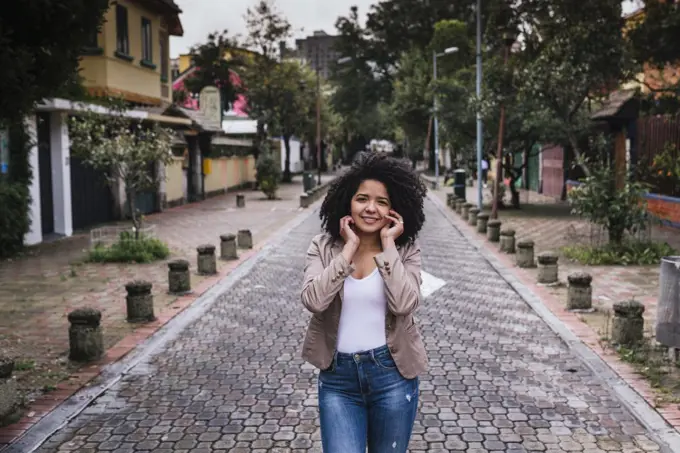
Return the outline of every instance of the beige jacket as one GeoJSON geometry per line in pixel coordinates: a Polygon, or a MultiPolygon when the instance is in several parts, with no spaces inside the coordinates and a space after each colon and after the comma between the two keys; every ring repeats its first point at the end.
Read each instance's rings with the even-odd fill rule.
{"type": "MultiPolygon", "coordinates": [[[[328,369],[332,364],[336,346],[345,278],[353,273],[354,268],[341,254],[343,244],[341,240],[335,241],[328,234],[320,234],[313,239],[307,253],[303,287],[301,294],[302,303],[313,314],[308,327],[303,347],[302,355],[303,359],[322,370],[328,369]]],[[[385,323],[387,336],[387,344],[399,371],[404,378],[411,379],[425,372],[427,368],[427,360],[424,345],[414,320],[413,314],[420,302],[421,266],[420,248],[417,243],[385,250],[374,258],[385,285],[388,307],[385,323]]]]}

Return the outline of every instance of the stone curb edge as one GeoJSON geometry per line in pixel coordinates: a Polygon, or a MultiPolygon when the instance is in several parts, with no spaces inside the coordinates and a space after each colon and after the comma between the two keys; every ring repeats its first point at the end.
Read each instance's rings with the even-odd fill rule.
{"type": "Polygon", "coordinates": [[[652,434],[654,440],[661,444],[661,453],[669,453],[680,452],[680,434],[640,395],[623,379],[596,353],[579,338],[554,314],[545,306],[541,300],[530,288],[525,285],[494,255],[488,251],[480,239],[458,227],[450,211],[437,196],[428,191],[427,197],[447,219],[451,224],[489,263],[492,267],[532,309],[562,340],[593,373],[602,379],[617,398],[630,412],[633,417],[652,434]]]}
{"type": "Polygon", "coordinates": [[[176,337],[187,327],[200,318],[202,314],[212,307],[218,298],[246,274],[264,257],[268,254],[277,240],[297,227],[317,211],[323,200],[323,197],[305,209],[299,208],[300,213],[267,239],[257,244],[229,266],[219,275],[203,282],[204,289],[199,293],[184,297],[190,300],[156,326],[145,330],[141,335],[135,332],[124,338],[106,353],[117,348],[120,344],[133,339],[134,345],[130,347],[125,347],[126,351],[97,371],[88,374],[89,379],[78,383],[79,387],[66,392],[51,411],[35,422],[30,424],[9,443],[0,449],[0,453],[31,453],[38,449],[42,444],[76,417],[99,397],[117,383],[135,366],[159,352],[161,348],[176,337]]]}

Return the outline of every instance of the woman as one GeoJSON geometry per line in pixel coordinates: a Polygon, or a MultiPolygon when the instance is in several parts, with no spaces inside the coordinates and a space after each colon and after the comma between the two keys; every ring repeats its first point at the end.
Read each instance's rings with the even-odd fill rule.
{"type": "Polygon", "coordinates": [[[397,160],[380,153],[369,153],[360,156],[348,171],[332,183],[320,211],[324,233],[315,237],[308,250],[301,298],[304,305],[312,313],[303,348],[303,358],[319,369],[319,407],[323,452],[328,453],[365,453],[367,446],[369,453],[406,453],[418,405],[419,375],[426,371],[427,363],[425,348],[412,316],[420,302],[421,264],[420,248],[415,240],[424,222],[423,201],[427,190],[407,161],[397,160]]]}

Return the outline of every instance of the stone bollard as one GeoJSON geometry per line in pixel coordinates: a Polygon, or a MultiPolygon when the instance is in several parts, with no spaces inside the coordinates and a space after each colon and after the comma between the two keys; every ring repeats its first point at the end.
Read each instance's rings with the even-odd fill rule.
{"type": "Polygon", "coordinates": [[[538,283],[545,284],[552,284],[558,282],[558,256],[553,252],[548,251],[541,253],[538,257],[538,283]]]}
{"type": "Polygon", "coordinates": [[[468,216],[468,224],[472,226],[476,226],[477,222],[477,218],[480,211],[478,208],[474,207],[469,209],[468,216]]]}
{"type": "Polygon", "coordinates": [[[447,202],[446,201],[447,206],[451,208],[454,206],[455,198],[455,194],[451,193],[448,193],[446,198],[447,202]]]}
{"type": "Polygon", "coordinates": [[[477,216],[477,232],[481,234],[486,234],[487,232],[487,227],[489,219],[489,215],[488,213],[480,212],[477,216]]]}
{"type": "Polygon", "coordinates": [[[191,287],[189,265],[189,261],[182,259],[178,259],[168,263],[169,270],[168,273],[168,279],[169,293],[177,295],[183,295],[191,292],[191,287]]]}
{"type": "Polygon", "coordinates": [[[17,387],[17,381],[12,376],[16,362],[10,358],[0,358],[0,419],[4,419],[14,413],[19,408],[19,393],[17,387]]]}
{"type": "Polygon", "coordinates": [[[239,230],[238,235],[237,242],[238,248],[245,249],[252,249],[253,247],[252,233],[248,230],[239,230]]]}
{"type": "Polygon", "coordinates": [[[125,286],[127,293],[126,299],[127,317],[127,321],[131,323],[151,322],[156,319],[154,312],[152,289],[152,283],[141,280],[128,282],[125,286]]]}
{"type": "Polygon", "coordinates": [[[472,204],[465,202],[462,206],[461,212],[461,216],[463,220],[467,221],[469,216],[469,211],[473,206],[472,204]]]}
{"type": "Polygon", "coordinates": [[[236,236],[233,234],[226,234],[220,236],[221,244],[220,243],[221,253],[221,259],[226,260],[233,260],[238,259],[236,236]]]}
{"type": "Polygon", "coordinates": [[[644,336],[644,320],[643,315],[645,308],[643,304],[634,300],[628,300],[630,301],[618,302],[613,305],[614,314],[611,339],[614,344],[626,346],[634,346],[642,343],[644,336]]]}
{"type": "Polygon", "coordinates": [[[96,360],[102,356],[104,351],[103,340],[103,336],[101,326],[101,312],[93,308],[81,308],[74,310],[68,314],[68,320],[70,324],[69,331],[69,358],[74,361],[81,362],[88,362],[96,360]]]}
{"type": "Polygon", "coordinates": [[[487,226],[487,239],[491,242],[499,242],[500,238],[501,221],[497,219],[493,219],[488,221],[487,226]]]}
{"type": "Polygon", "coordinates": [[[205,244],[197,247],[198,256],[197,257],[197,271],[199,275],[213,275],[217,273],[217,268],[215,252],[216,247],[211,244],[205,244]]]}
{"type": "Polygon", "coordinates": [[[237,194],[236,199],[236,203],[238,208],[245,208],[246,205],[245,196],[244,194],[237,194]]]}
{"type": "Polygon", "coordinates": [[[534,242],[531,240],[524,240],[517,243],[517,250],[516,263],[519,268],[532,268],[536,266],[534,256],[534,242]]]}
{"type": "Polygon", "coordinates": [[[568,275],[568,284],[567,307],[568,310],[590,310],[592,307],[592,289],[591,285],[592,281],[592,277],[590,274],[583,272],[576,272],[568,275]]]}
{"type": "Polygon", "coordinates": [[[455,203],[455,212],[459,214],[462,214],[462,208],[465,203],[463,200],[458,199],[455,203]]]}
{"type": "Polygon", "coordinates": [[[510,254],[514,254],[516,250],[515,249],[515,230],[510,228],[504,229],[500,232],[500,250],[505,253],[510,254]]]}

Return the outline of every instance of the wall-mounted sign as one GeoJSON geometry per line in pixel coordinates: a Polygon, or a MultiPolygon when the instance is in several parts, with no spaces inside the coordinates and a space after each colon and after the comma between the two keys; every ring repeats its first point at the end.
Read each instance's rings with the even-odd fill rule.
{"type": "Polygon", "coordinates": [[[221,97],[218,88],[214,86],[207,86],[202,89],[199,96],[199,107],[204,116],[207,121],[216,125],[221,125],[222,115],[221,108],[221,97]]]}
{"type": "Polygon", "coordinates": [[[9,131],[6,129],[0,129],[0,174],[7,174],[9,170],[9,131]]]}

